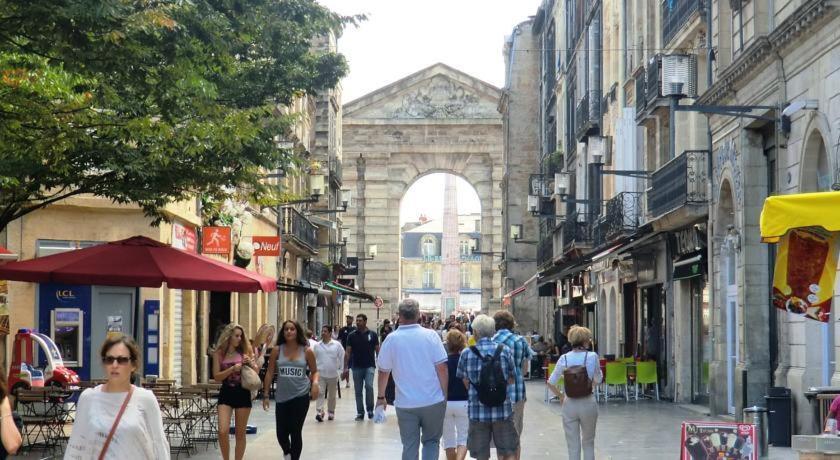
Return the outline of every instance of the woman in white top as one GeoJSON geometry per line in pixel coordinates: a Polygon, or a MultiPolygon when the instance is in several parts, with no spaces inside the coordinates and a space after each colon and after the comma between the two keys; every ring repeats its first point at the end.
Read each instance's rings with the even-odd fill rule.
{"type": "MultiPolygon", "coordinates": [[[[582,447],[584,460],[594,460],[594,443],[598,413],[597,402],[591,393],[590,395],[576,398],[566,397],[561,411],[570,460],[580,460],[582,447]]],[[[585,366],[593,385],[597,385],[602,381],[603,377],[600,367],[600,359],[597,353],[588,351],[592,341],[592,333],[587,327],[573,326],[568,333],[568,339],[572,347],[571,351],[560,357],[549,379],[549,388],[562,399],[562,393],[556,386],[566,368],[574,366],[585,366]]]]}
{"type": "Polygon", "coordinates": [[[120,333],[107,338],[100,351],[101,358],[107,379],[106,383],[86,390],[80,395],[77,405],[77,412],[64,458],[78,460],[96,459],[100,458],[111,459],[142,458],[147,459],[170,459],[169,445],[164,430],[158,402],[152,391],[132,386],[131,377],[138,367],[139,350],[133,339],[120,333]]]}

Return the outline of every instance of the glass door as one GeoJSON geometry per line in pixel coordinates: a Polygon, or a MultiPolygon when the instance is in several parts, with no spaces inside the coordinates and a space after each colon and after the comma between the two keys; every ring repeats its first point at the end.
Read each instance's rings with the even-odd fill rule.
{"type": "Polygon", "coordinates": [[[739,356],[739,337],[737,323],[737,293],[736,270],[736,252],[731,248],[726,248],[725,253],[725,297],[724,297],[726,308],[726,348],[727,358],[726,362],[727,380],[727,405],[729,414],[735,414],[735,369],[739,356]]]}
{"type": "Polygon", "coordinates": [[[712,352],[712,347],[710,334],[711,314],[708,298],[708,289],[701,276],[692,280],[691,284],[692,360],[692,402],[698,404],[709,405],[709,374],[712,352]]]}

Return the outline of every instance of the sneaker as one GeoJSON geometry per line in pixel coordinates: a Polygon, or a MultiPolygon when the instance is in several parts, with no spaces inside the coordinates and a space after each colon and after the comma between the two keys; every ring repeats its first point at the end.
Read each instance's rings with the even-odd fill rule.
{"type": "Polygon", "coordinates": [[[367,414],[369,419],[373,419],[374,415],[373,411],[368,411],[367,414]]]}
{"type": "Polygon", "coordinates": [[[350,388],[349,380],[346,384],[345,388],[350,388]]]}
{"type": "Polygon", "coordinates": [[[319,412],[315,417],[315,419],[319,422],[323,422],[323,412],[319,412]]]}
{"type": "Polygon", "coordinates": [[[329,420],[331,421],[334,420],[334,416],[335,416],[333,412],[329,412],[328,419],[329,420]]]}
{"type": "Polygon", "coordinates": [[[359,414],[355,417],[355,421],[362,421],[364,420],[364,416],[363,414],[359,414]]]}

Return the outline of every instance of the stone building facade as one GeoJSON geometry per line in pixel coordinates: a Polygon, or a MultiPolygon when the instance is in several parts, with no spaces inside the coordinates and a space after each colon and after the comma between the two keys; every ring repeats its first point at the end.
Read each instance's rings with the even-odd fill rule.
{"type": "MultiPolygon", "coordinates": [[[[503,140],[501,116],[497,111],[500,89],[443,64],[436,64],[344,105],[343,125],[344,182],[355,198],[356,207],[344,216],[345,225],[353,229],[348,244],[348,254],[365,259],[371,246],[376,246],[377,254],[373,260],[360,260],[357,285],[366,292],[382,298],[388,318],[395,311],[400,298],[399,203],[406,191],[419,177],[436,172],[446,172],[461,176],[476,189],[481,205],[481,239],[478,250],[500,252],[502,243],[502,196],[498,187],[503,175],[503,140]]],[[[491,312],[499,308],[501,285],[496,259],[486,254],[481,261],[481,283],[482,311],[491,312]]],[[[351,311],[377,316],[373,305],[353,302],[351,311]]]]}

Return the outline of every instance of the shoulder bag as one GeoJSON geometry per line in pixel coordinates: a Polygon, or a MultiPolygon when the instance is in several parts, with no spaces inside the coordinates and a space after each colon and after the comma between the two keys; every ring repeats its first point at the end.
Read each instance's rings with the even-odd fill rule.
{"type": "Polygon", "coordinates": [[[262,387],[262,383],[257,372],[251,366],[243,364],[240,370],[241,382],[242,387],[248,390],[253,392],[258,390],[262,387]]]}
{"type": "Polygon", "coordinates": [[[98,458],[100,460],[104,460],[107,450],[118,426],[120,421],[131,398],[133,391],[133,384],[129,388],[128,393],[116,417],[109,433],[106,439],[101,452],[98,458]]]}

